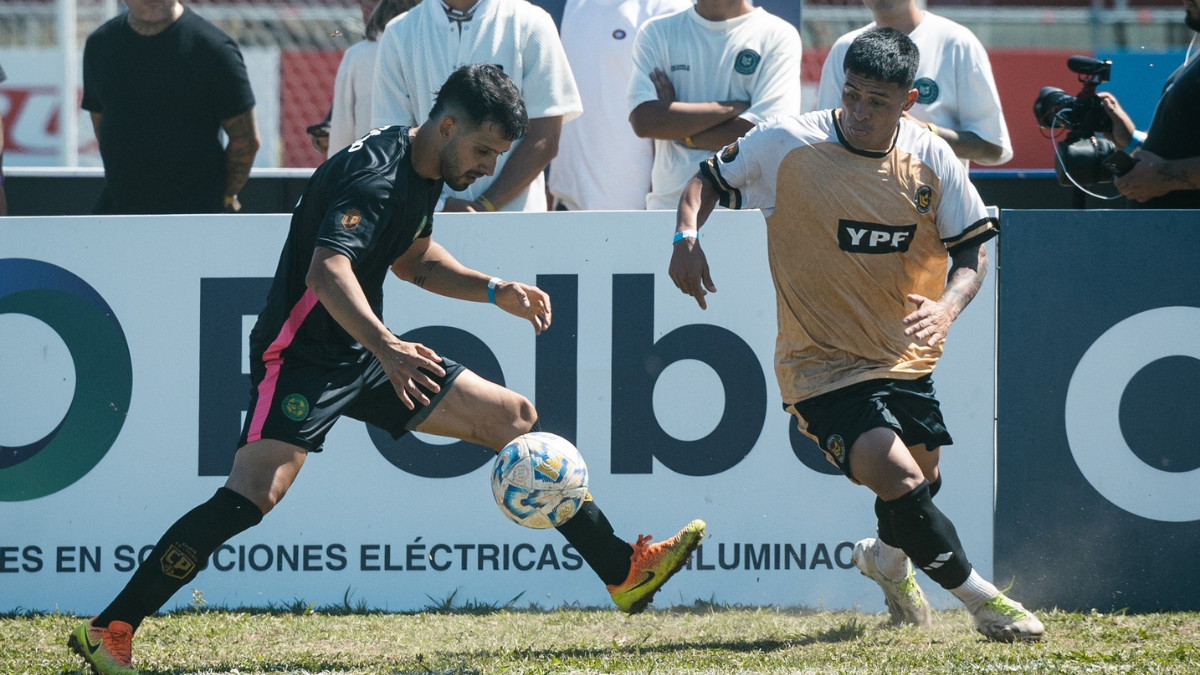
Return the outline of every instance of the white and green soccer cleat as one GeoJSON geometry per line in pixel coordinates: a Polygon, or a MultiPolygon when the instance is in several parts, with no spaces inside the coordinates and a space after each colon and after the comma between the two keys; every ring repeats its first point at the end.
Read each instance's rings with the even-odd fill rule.
{"type": "Polygon", "coordinates": [[[865,576],[875,581],[885,592],[885,601],[889,611],[889,621],[892,625],[909,624],[928,629],[932,624],[931,610],[927,598],[917,583],[911,563],[907,564],[908,572],[904,579],[894,580],[884,575],[876,566],[875,557],[878,544],[875,538],[866,538],[856,543],[852,556],[852,563],[865,576]]]}
{"type": "Polygon", "coordinates": [[[1011,642],[1016,640],[1031,641],[1040,641],[1046,631],[1039,619],[1018,602],[1001,593],[983,605],[976,611],[971,614],[976,630],[992,641],[1011,642]]]}

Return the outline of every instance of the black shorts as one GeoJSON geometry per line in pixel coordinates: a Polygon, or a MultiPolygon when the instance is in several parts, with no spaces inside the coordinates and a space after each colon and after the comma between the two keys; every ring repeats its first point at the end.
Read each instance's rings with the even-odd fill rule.
{"type": "Polygon", "coordinates": [[[366,422],[386,431],[397,439],[423,422],[449,389],[455,379],[465,367],[444,357],[441,365],[446,373],[443,378],[426,372],[441,388],[435,395],[423,386],[417,386],[431,401],[428,405],[417,404],[415,410],[409,410],[400,399],[378,360],[372,356],[362,364],[332,368],[289,357],[269,365],[260,358],[251,358],[251,396],[238,447],[262,439],[273,439],[299,446],[310,452],[320,452],[326,435],[340,416],[345,416],[366,422]]]}
{"type": "Polygon", "coordinates": [[[892,428],[906,446],[924,445],[930,450],[954,443],[945,426],[930,374],[914,380],[883,378],[867,380],[789,405],[784,408],[797,417],[799,430],[814,440],[830,461],[849,478],[849,450],[861,435],[874,428],[892,428]]]}

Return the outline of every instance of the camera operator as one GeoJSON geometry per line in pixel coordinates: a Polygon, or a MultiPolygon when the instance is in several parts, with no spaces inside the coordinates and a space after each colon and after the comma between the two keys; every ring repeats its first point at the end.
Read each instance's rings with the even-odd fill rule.
{"type": "MultiPolygon", "coordinates": [[[[1134,201],[1136,207],[1162,209],[1200,209],[1200,120],[1195,112],[1200,109],[1200,57],[1190,49],[1184,63],[1168,79],[1148,130],[1143,132],[1138,131],[1115,97],[1105,92],[1098,93],[1103,102],[1103,108],[1113,122],[1111,136],[1117,148],[1123,148],[1138,161],[1128,173],[1115,179],[1114,184],[1122,195],[1134,201]]],[[[1184,0],[1186,15],[1185,23],[1192,30],[1200,34],[1200,1],[1184,0]]],[[[1196,47],[1197,40],[1194,36],[1191,46],[1196,47]]]]}

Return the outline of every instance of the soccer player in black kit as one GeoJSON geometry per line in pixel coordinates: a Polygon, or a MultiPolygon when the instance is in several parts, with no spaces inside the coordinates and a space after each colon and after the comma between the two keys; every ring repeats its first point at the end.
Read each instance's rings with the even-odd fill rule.
{"type": "MultiPolygon", "coordinates": [[[[488,302],[531,322],[537,334],[551,326],[550,297],[535,286],[500,280],[464,267],[431,238],[433,213],[444,183],[459,191],[495,169],[496,159],[524,134],[527,122],[525,106],[513,82],[495,65],[478,64],[461,67],[443,84],[427,123],[417,128],[377,128],[317,168],[296,208],[267,303],[250,337],[252,394],[235,461],[225,487],[172,525],[109,607],[74,630],[68,643],[98,675],[132,675],[132,632],[198,573],[216,547],[257,523],[283,498],[310,452],[320,451],[325,435],[341,415],[363,420],[399,436],[412,430],[457,438],[499,450],[519,435],[538,429],[536,410],[526,398],[482,378],[424,345],[401,341],[382,324],[382,285],[389,269],[400,278],[438,294],[469,301],[488,302]]],[[[633,546],[618,538],[601,511],[590,498],[576,515],[558,528],[604,582],[618,607],[629,614],[641,612],[661,585],[684,565],[703,535],[705,523],[693,520],[671,539],[656,543],[643,536],[633,546]]]]}

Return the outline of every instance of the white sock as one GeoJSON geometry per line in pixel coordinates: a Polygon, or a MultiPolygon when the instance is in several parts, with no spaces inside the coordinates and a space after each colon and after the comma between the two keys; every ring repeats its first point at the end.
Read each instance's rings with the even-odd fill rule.
{"type": "Polygon", "coordinates": [[[961,586],[948,591],[963,602],[969,612],[974,613],[986,603],[1002,593],[994,585],[981,577],[976,571],[972,570],[969,577],[961,586]]]}
{"type": "Polygon", "coordinates": [[[875,555],[876,568],[885,576],[895,581],[899,581],[906,578],[910,570],[907,556],[902,549],[890,546],[877,539],[875,555]]]}

